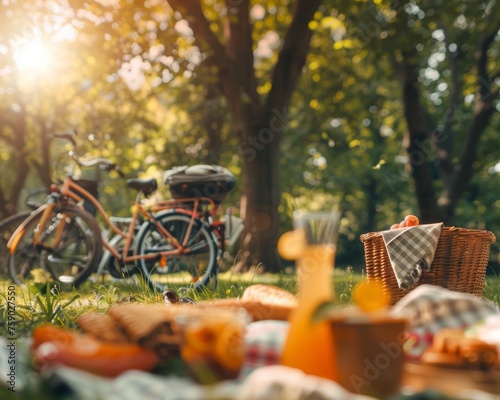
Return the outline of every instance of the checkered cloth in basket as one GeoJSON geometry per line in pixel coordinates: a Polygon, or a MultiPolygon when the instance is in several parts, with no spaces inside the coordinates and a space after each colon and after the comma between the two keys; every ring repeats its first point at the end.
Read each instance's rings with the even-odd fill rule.
{"type": "Polygon", "coordinates": [[[436,224],[427,224],[405,228],[389,230],[381,232],[394,273],[400,288],[406,290],[410,289],[416,285],[423,273],[429,271],[433,260],[443,224],[440,223],[436,224]]]}

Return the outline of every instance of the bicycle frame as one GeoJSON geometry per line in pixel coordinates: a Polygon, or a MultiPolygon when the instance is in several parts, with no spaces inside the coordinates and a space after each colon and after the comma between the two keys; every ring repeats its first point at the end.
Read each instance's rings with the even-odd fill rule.
{"type": "MultiPolygon", "coordinates": [[[[192,220],[196,219],[207,220],[207,216],[213,217],[220,210],[220,205],[216,204],[212,198],[198,197],[200,198],[187,198],[163,201],[157,202],[151,206],[152,213],[171,209],[177,212],[190,216],[192,220]],[[205,205],[208,210],[205,214],[195,211],[199,209],[200,205],[205,205]]],[[[225,225],[224,221],[219,220],[217,221],[211,221],[206,223],[216,235],[219,241],[218,246],[223,253],[225,249],[225,225]]]]}
{"type": "MultiPolygon", "coordinates": [[[[166,230],[156,220],[153,215],[144,207],[140,201],[141,197],[141,192],[138,193],[127,232],[122,231],[113,223],[100,204],[97,199],[86,190],[77,184],[70,178],[66,178],[61,186],[60,191],[63,195],[70,198],[77,203],[82,203],[84,199],[92,203],[96,208],[98,213],[104,220],[106,224],[115,234],[119,235],[125,239],[123,250],[119,252],[104,238],[102,238],[103,246],[118,260],[124,262],[134,262],[140,259],[152,259],[159,256],[166,257],[170,255],[177,255],[190,249],[184,249],[193,223],[191,223],[184,243],[180,243],[166,230]],[[129,251],[133,243],[134,237],[134,230],[140,215],[146,220],[154,224],[156,229],[162,236],[167,237],[175,248],[174,250],[166,251],[144,255],[129,255],[129,251]],[[70,189],[77,189],[80,195],[73,191],[70,189]]],[[[192,214],[192,222],[197,216],[192,214]]]]}
{"type": "MultiPolygon", "coordinates": [[[[121,253],[103,237],[102,242],[103,246],[118,260],[125,263],[134,262],[140,259],[150,260],[160,256],[164,258],[172,255],[176,255],[189,252],[191,250],[186,245],[196,218],[200,220],[200,216],[196,211],[201,204],[207,204],[210,209],[210,215],[214,214],[216,207],[213,200],[205,198],[197,198],[160,202],[150,207],[151,212],[142,205],[141,200],[141,191],[137,195],[130,223],[126,232],[123,231],[114,224],[106,213],[97,199],[86,190],[74,182],[72,178],[66,177],[59,190],[62,195],[71,199],[76,203],[82,205],[84,200],[91,202],[96,208],[99,215],[103,218],[106,225],[116,234],[124,238],[125,242],[121,253]],[[134,240],[134,230],[140,215],[154,225],[156,230],[164,237],[168,238],[174,249],[145,255],[128,255],[134,240]],[[183,243],[179,243],[176,238],[161,225],[157,221],[152,213],[170,209],[182,213],[189,216],[191,220],[183,243]],[[192,207],[186,208],[178,207],[184,201],[192,202],[192,207]]],[[[217,221],[208,225],[223,237],[223,227],[225,226],[217,221]]],[[[46,215],[49,216],[56,204],[51,205],[47,205],[46,215]]],[[[39,237],[34,239],[36,243],[39,237]]],[[[225,241],[221,240],[222,246],[225,241]]]]}

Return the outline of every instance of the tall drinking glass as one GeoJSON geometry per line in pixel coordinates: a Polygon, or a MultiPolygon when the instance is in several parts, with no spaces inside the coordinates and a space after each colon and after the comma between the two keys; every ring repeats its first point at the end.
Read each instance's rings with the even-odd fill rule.
{"type": "Polygon", "coordinates": [[[294,245],[300,247],[296,258],[297,273],[298,305],[289,318],[290,326],[282,356],[282,364],[300,369],[307,374],[328,378],[334,380],[338,379],[333,357],[334,351],[330,324],[326,321],[313,323],[312,316],[319,305],[327,301],[333,301],[334,296],[333,285],[333,273],[340,214],[336,211],[328,211],[308,212],[299,210],[294,213],[294,237],[299,238],[294,245]]]}

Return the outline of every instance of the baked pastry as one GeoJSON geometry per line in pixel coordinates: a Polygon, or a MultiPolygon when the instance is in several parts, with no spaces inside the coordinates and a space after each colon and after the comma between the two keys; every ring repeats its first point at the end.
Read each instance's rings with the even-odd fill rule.
{"type": "Polygon", "coordinates": [[[422,354],[421,362],[425,364],[457,368],[480,370],[484,371],[492,369],[495,364],[499,361],[499,354],[496,346],[485,342],[477,338],[467,337],[462,329],[444,329],[434,335],[432,346],[422,354]]]}
{"type": "Polygon", "coordinates": [[[242,308],[246,310],[252,321],[271,320],[287,320],[290,313],[296,306],[296,298],[289,292],[276,286],[259,284],[248,287],[244,292],[241,299],[231,298],[201,301],[195,304],[169,301],[167,307],[164,302],[157,304],[123,303],[112,306],[106,314],[101,314],[90,312],[81,316],[78,321],[79,327],[85,332],[101,340],[115,342],[129,341],[154,350],[163,359],[167,359],[171,356],[178,354],[181,340],[181,331],[176,321],[179,316],[201,313],[206,309],[216,308],[237,310],[242,308]]]}
{"type": "Polygon", "coordinates": [[[246,288],[241,296],[241,300],[248,301],[256,301],[268,304],[288,306],[289,307],[295,307],[297,304],[297,298],[293,294],[286,290],[273,285],[263,284],[255,284],[246,288]]]}
{"type": "Polygon", "coordinates": [[[206,308],[204,307],[212,308],[235,309],[242,308],[247,311],[253,322],[265,320],[287,320],[291,311],[294,309],[288,305],[268,303],[261,301],[237,299],[231,299],[222,299],[199,302],[196,306],[196,308],[206,308]]]}
{"type": "Polygon", "coordinates": [[[81,330],[99,340],[115,343],[122,343],[131,342],[126,332],[120,324],[109,314],[102,314],[95,312],[88,312],[80,316],[77,320],[77,324],[81,329],[81,330]]]}
{"type": "Polygon", "coordinates": [[[434,352],[452,354],[458,354],[459,345],[461,340],[465,337],[463,330],[459,329],[445,328],[435,334],[433,339],[432,348],[434,352]]]}
{"type": "Polygon", "coordinates": [[[291,311],[297,306],[297,298],[289,292],[276,286],[263,284],[256,284],[247,287],[239,299],[233,298],[220,299],[212,300],[208,300],[197,303],[197,307],[216,307],[234,309],[243,308],[248,312],[253,322],[264,320],[288,320],[291,311]]]}
{"type": "Polygon", "coordinates": [[[422,355],[420,361],[424,364],[438,366],[442,367],[461,368],[466,368],[465,360],[461,358],[458,354],[452,354],[444,352],[439,352],[430,350],[426,350],[422,355]]]}
{"type": "Polygon", "coordinates": [[[490,370],[498,361],[499,354],[496,346],[475,338],[465,338],[460,342],[459,351],[459,356],[465,360],[467,364],[476,366],[479,370],[490,370]]]}
{"type": "Polygon", "coordinates": [[[131,303],[129,304],[119,304],[110,308],[108,312],[123,328],[132,341],[140,345],[154,350],[163,359],[178,354],[181,339],[180,332],[175,323],[175,319],[182,313],[187,313],[195,307],[188,305],[178,305],[171,307],[167,307],[163,304],[141,304],[131,303]]]}

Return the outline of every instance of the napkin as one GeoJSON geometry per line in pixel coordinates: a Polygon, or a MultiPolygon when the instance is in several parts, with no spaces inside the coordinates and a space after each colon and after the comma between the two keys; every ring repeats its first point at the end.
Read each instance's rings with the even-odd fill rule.
{"type": "Polygon", "coordinates": [[[443,224],[437,223],[435,224],[426,224],[406,228],[394,229],[381,232],[394,273],[399,287],[404,290],[408,290],[415,286],[418,282],[423,273],[429,271],[433,260],[443,224]]]}

